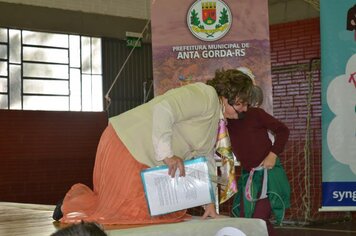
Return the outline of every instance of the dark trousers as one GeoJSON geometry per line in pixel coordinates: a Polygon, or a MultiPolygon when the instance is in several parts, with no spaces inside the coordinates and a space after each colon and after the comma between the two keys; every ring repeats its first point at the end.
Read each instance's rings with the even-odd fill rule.
{"type": "MultiPolygon", "coordinates": [[[[269,201],[268,198],[263,199],[259,200],[256,203],[254,212],[252,218],[256,218],[264,220],[266,223],[269,236],[276,236],[276,233],[273,226],[270,221],[272,209],[269,201]]],[[[244,217],[244,207],[242,202],[240,206],[241,207],[240,216],[243,217],[244,217]]]]}

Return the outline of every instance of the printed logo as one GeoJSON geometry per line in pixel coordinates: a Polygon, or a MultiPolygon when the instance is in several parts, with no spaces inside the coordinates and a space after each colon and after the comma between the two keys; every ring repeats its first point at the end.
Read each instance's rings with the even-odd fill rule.
{"type": "Polygon", "coordinates": [[[187,23],[190,30],[193,35],[199,39],[205,41],[215,41],[221,38],[226,35],[229,30],[231,26],[232,20],[232,16],[231,12],[229,8],[223,1],[219,0],[212,0],[208,1],[198,0],[192,4],[187,14],[187,23]]]}

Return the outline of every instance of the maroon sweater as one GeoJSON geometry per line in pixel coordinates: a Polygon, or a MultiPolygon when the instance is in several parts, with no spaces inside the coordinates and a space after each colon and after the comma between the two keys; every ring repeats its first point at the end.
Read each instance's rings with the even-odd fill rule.
{"type": "Polygon", "coordinates": [[[260,108],[249,108],[244,119],[236,119],[228,120],[228,124],[227,126],[229,133],[233,151],[241,165],[245,170],[250,171],[252,167],[257,167],[263,161],[270,151],[278,155],[282,152],[289,136],[289,129],[281,122],[260,108]],[[273,145],[268,135],[268,130],[271,131],[275,139],[274,143],[273,145]]]}

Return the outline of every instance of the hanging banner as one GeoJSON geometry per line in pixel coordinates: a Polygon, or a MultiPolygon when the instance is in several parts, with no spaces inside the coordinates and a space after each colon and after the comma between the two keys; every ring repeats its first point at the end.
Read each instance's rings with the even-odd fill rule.
{"type": "Polygon", "coordinates": [[[322,211],[347,211],[356,210],[356,30],[356,0],[322,0],[320,4],[321,28],[322,96],[322,196],[322,211]]]}
{"type": "Polygon", "coordinates": [[[271,113],[272,107],[272,95],[269,35],[268,0],[227,0],[223,1],[217,0],[181,0],[177,1],[157,0],[152,0],[151,15],[154,93],[158,95],[163,93],[169,89],[189,83],[207,80],[213,78],[217,69],[230,69],[243,66],[249,68],[256,77],[256,82],[264,91],[264,102],[263,107],[271,113]]]}

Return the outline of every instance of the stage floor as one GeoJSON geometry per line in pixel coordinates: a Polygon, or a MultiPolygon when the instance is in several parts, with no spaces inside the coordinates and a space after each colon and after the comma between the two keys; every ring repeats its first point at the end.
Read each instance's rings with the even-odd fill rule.
{"type": "MultiPolygon", "coordinates": [[[[214,236],[219,228],[230,226],[245,230],[247,235],[266,235],[265,226],[264,222],[254,219],[232,218],[209,220],[202,221],[195,217],[193,220],[181,223],[145,226],[133,225],[115,225],[104,228],[109,236],[122,235],[142,235],[146,236],[150,235],[154,236],[165,235],[182,235],[187,236],[191,235],[214,236]]],[[[33,236],[49,236],[62,226],[52,220],[52,213],[55,206],[49,205],[27,204],[17,203],[0,202],[0,236],[22,236],[26,235],[33,236]]],[[[277,227],[276,230],[279,236],[315,236],[319,235],[330,236],[340,235],[341,236],[356,235],[356,221],[330,224],[319,226],[294,227],[290,226],[277,227]]]]}
{"type": "MultiPolygon", "coordinates": [[[[228,227],[234,227],[239,229],[247,235],[252,235],[260,236],[267,235],[266,226],[264,221],[257,219],[233,218],[228,217],[224,218],[206,220],[202,220],[198,217],[185,222],[170,224],[164,224],[144,226],[132,225],[115,225],[105,228],[105,230],[109,236],[122,235],[142,235],[146,236],[181,235],[187,236],[192,235],[197,236],[201,235],[204,236],[215,235],[221,228],[228,227]]],[[[50,205],[27,204],[17,203],[0,202],[0,236],[22,236],[26,235],[43,236],[48,236],[53,233],[62,226],[51,219],[54,206],[50,205]]]]}

